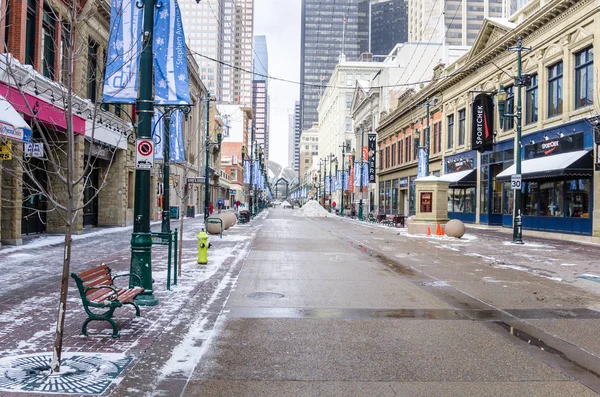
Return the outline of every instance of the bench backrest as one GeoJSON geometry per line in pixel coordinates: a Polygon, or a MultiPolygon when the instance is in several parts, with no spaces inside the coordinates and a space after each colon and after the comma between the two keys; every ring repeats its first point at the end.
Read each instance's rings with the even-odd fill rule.
{"type": "Polygon", "coordinates": [[[111,269],[107,265],[103,264],[101,265],[84,271],[79,273],[71,273],[71,275],[75,280],[81,295],[89,295],[99,292],[96,290],[88,291],[87,294],[83,291],[85,287],[96,287],[104,285],[112,286],[113,282],[111,274],[111,269]]]}

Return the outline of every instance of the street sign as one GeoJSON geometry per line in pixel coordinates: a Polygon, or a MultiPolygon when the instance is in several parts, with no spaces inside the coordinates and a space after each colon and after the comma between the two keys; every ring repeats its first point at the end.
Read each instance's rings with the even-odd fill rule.
{"type": "Polygon", "coordinates": [[[517,190],[521,189],[522,180],[522,176],[521,174],[511,175],[511,187],[513,190],[517,190]]]}
{"type": "Polygon", "coordinates": [[[136,169],[152,169],[154,165],[154,141],[151,139],[137,139],[136,142],[136,162],[135,160],[136,169]]]}
{"type": "Polygon", "coordinates": [[[11,141],[7,139],[6,144],[0,144],[0,160],[10,160],[12,159],[11,146],[11,141]]]}
{"type": "Polygon", "coordinates": [[[187,183],[190,183],[203,184],[205,178],[201,177],[189,177],[186,179],[187,183]]]}

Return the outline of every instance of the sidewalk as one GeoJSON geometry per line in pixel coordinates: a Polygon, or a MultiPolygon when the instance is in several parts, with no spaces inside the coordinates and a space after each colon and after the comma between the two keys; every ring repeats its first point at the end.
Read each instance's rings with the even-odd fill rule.
{"type": "MultiPolygon", "coordinates": [[[[0,396],[15,395],[1,390],[18,390],[34,392],[42,385],[56,392],[62,390],[77,394],[98,393],[110,386],[113,379],[120,377],[124,369],[133,380],[145,376],[149,380],[156,376],[157,364],[169,363],[162,371],[166,373],[181,364],[178,357],[167,357],[157,362],[147,354],[158,347],[165,353],[182,356],[190,352],[172,352],[190,327],[189,321],[195,321],[196,332],[211,328],[217,316],[203,311],[231,287],[240,263],[247,253],[260,221],[254,221],[248,225],[237,225],[225,232],[221,240],[218,235],[210,237],[209,265],[197,265],[197,235],[203,225],[203,218],[185,219],[182,245],[181,275],[170,291],[166,291],[167,261],[167,247],[154,245],[152,257],[154,292],[160,303],[153,307],[141,307],[141,317],[136,318],[133,308],[126,306],[115,310],[115,318],[122,336],[118,339],[111,338],[112,329],[109,323],[104,321],[89,323],[87,338],[81,335],[81,325],[86,318],[76,286],[70,279],[63,347],[64,366],[68,369],[96,368],[94,383],[86,382],[81,374],[65,375],[48,382],[44,374],[31,378],[13,368],[15,378],[28,380],[23,385],[0,378],[0,396]],[[145,365],[148,372],[140,371],[145,365]]],[[[16,361],[35,367],[45,362],[53,347],[59,291],[62,248],[62,236],[48,236],[34,240],[24,246],[0,248],[0,270],[11,285],[0,293],[0,367],[15,366],[16,361]]],[[[107,263],[116,273],[129,272],[131,227],[100,230],[74,237],[72,272],[77,272],[101,263],[107,263]]],[[[179,222],[172,221],[171,228],[179,227],[179,222]]]]}

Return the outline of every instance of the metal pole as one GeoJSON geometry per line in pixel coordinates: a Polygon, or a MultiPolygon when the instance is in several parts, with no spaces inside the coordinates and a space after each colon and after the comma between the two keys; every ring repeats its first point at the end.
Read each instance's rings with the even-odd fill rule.
{"type": "Polygon", "coordinates": [[[345,145],[342,145],[342,176],[341,197],[341,209],[340,213],[343,218],[344,214],[344,194],[345,182],[344,178],[345,170],[344,165],[345,149],[345,145]]]}
{"type": "Polygon", "coordinates": [[[251,134],[250,151],[249,155],[250,163],[250,198],[249,209],[251,219],[255,215],[253,206],[254,200],[254,183],[253,179],[254,157],[254,129],[255,128],[251,127],[251,134]]]}
{"type": "Polygon", "coordinates": [[[206,104],[206,127],[205,150],[205,190],[204,209],[204,213],[205,229],[207,225],[206,221],[210,214],[209,213],[210,192],[209,190],[210,186],[209,175],[209,171],[210,137],[210,93],[207,93],[206,104]]]}
{"type": "Polygon", "coordinates": [[[359,220],[363,221],[363,174],[364,170],[363,163],[364,158],[363,154],[364,140],[364,127],[362,127],[361,130],[361,136],[360,159],[360,174],[359,172],[360,178],[360,189],[359,212],[359,220]]]}
{"type": "MultiPolygon", "coordinates": [[[[517,39],[517,60],[518,74],[516,84],[518,92],[517,93],[517,111],[516,118],[517,122],[516,131],[516,139],[514,153],[516,169],[516,174],[521,176],[521,138],[522,104],[522,97],[521,93],[523,84],[522,77],[522,52],[523,48],[522,43],[522,39],[519,35],[517,39]]],[[[523,244],[522,237],[521,197],[521,189],[515,189],[515,207],[513,213],[513,243],[519,244],[523,244]]]]}
{"type": "Polygon", "coordinates": [[[324,160],[323,173],[323,207],[325,207],[326,197],[326,183],[327,173],[326,175],[327,167],[327,158],[326,156],[324,160]]]}
{"type": "Polygon", "coordinates": [[[330,197],[329,204],[329,213],[333,212],[332,211],[331,207],[332,205],[332,196],[333,192],[332,185],[332,155],[330,152],[329,165],[329,199],[330,197]]]}
{"type": "Polygon", "coordinates": [[[163,147],[163,206],[161,228],[162,233],[170,233],[170,193],[169,189],[170,185],[169,183],[170,173],[170,120],[171,122],[170,114],[167,116],[168,109],[165,109],[164,124],[163,147]]]}
{"type": "MultiPolygon", "coordinates": [[[[145,306],[153,306],[158,304],[158,300],[153,294],[151,256],[152,240],[150,230],[150,201],[151,169],[136,169],[135,180],[134,213],[134,223],[131,241],[131,252],[130,273],[138,275],[141,280],[141,286],[145,291],[136,297],[137,304],[145,306]]],[[[143,41],[140,59],[140,88],[136,106],[136,111],[139,120],[138,127],[138,137],[152,140],[152,119],[154,112],[153,51],[152,53],[154,17],[154,0],[143,0],[145,12],[143,14],[143,41]]],[[[130,278],[130,287],[134,284],[134,278],[130,278]]]]}
{"type": "Polygon", "coordinates": [[[430,106],[429,99],[428,97],[426,105],[426,109],[427,115],[426,114],[427,122],[426,132],[425,139],[425,149],[424,147],[425,153],[425,176],[429,176],[429,155],[430,133],[430,112],[429,110],[430,106]]]}

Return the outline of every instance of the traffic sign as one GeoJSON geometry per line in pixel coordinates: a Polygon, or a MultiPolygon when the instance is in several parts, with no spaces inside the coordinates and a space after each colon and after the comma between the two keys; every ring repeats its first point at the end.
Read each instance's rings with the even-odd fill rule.
{"type": "Polygon", "coordinates": [[[154,165],[154,141],[151,139],[136,139],[136,169],[152,169],[154,165]]]}
{"type": "Polygon", "coordinates": [[[511,175],[511,187],[513,190],[517,190],[521,189],[522,183],[522,175],[520,174],[514,174],[516,175],[511,175]]]}

